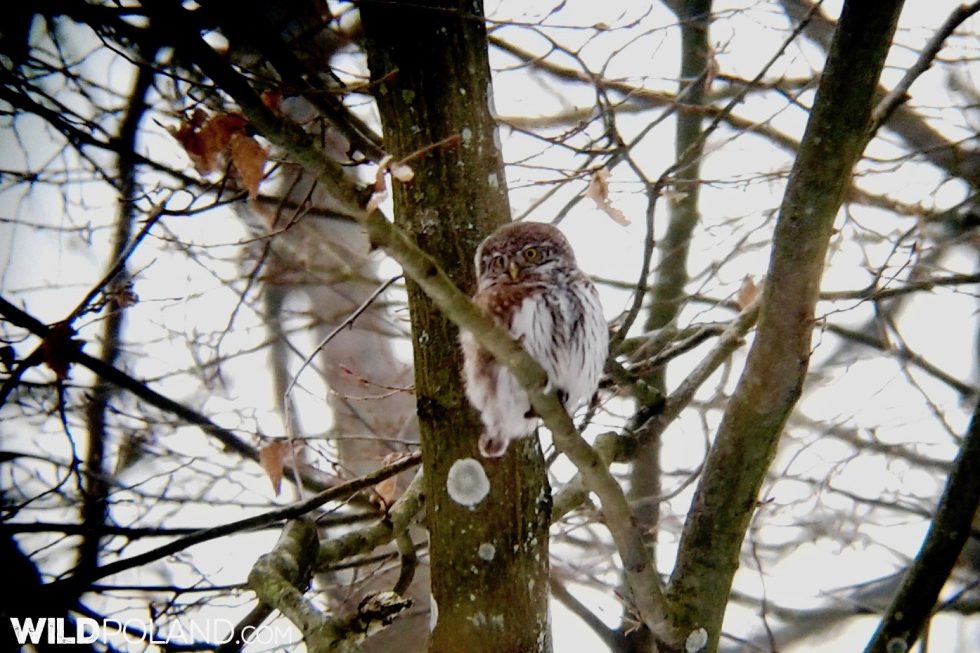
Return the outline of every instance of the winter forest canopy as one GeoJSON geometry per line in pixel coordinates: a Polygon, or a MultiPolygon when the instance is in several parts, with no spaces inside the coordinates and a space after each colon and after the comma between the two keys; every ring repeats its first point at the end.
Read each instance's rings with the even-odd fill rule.
{"type": "Polygon", "coordinates": [[[758,0],[627,2],[216,0],[49,0],[6,6],[0,39],[0,534],[5,572],[0,621],[4,646],[46,651],[61,634],[79,650],[610,652],[976,651],[980,640],[980,386],[978,302],[980,225],[980,2],[758,0]],[[473,252],[485,236],[510,219],[556,223],[600,290],[612,346],[598,392],[588,405],[569,417],[532,359],[466,299],[474,290],[473,252]],[[498,461],[477,451],[480,422],[461,391],[458,328],[466,328],[523,383],[544,426],[498,461]]]}

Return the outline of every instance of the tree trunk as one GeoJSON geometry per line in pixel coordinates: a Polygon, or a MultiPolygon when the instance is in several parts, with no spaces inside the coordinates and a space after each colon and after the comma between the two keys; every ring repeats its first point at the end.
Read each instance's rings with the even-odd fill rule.
{"type": "Polygon", "coordinates": [[[782,428],[800,394],[809,359],[815,305],[832,227],[851,173],[865,145],[875,89],[902,5],[901,0],[873,3],[851,1],[845,4],[798,155],[790,177],[777,222],[758,329],[741,378],[726,411],[706,463],[684,530],[670,589],[678,628],[683,632],[708,631],[707,652],[715,652],[741,545],[763,480],[775,453],[782,428]]]}
{"type": "MultiPolygon", "coordinates": [[[[524,441],[499,460],[482,459],[476,450],[480,423],[463,394],[456,328],[410,280],[408,289],[415,357],[415,386],[425,471],[425,487],[433,603],[430,651],[504,652],[551,651],[548,611],[548,538],[550,499],[542,454],[534,438],[524,441]],[[481,467],[489,483],[489,494],[471,506],[455,501],[446,490],[451,468],[461,463],[478,475],[481,467]]],[[[473,253],[480,240],[509,217],[505,178],[490,107],[492,99],[482,3],[430,0],[423,2],[361,3],[371,77],[383,81],[376,93],[388,151],[400,159],[441,142],[409,162],[416,175],[410,184],[394,183],[395,220],[464,290],[473,291],[473,253]]]]}

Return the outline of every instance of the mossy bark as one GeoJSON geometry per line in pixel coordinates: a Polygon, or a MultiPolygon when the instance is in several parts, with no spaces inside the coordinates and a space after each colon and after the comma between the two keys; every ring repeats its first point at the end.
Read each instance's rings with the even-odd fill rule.
{"type": "MultiPolygon", "coordinates": [[[[516,443],[499,461],[480,458],[476,445],[481,426],[462,391],[457,329],[412,280],[407,281],[414,347],[415,385],[425,471],[425,488],[434,617],[429,651],[481,652],[551,651],[548,612],[548,532],[551,500],[541,453],[534,439],[516,443]],[[447,476],[454,462],[471,457],[482,465],[490,485],[489,494],[473,507],[455,502],[446,491],[447,476]]],[[[473,291],[473,252],[482,238],[510,218],[505,179],[492,113],[492,93],[482,3],[439,0],[419,2],[365,2],[360,4],[372,79],[381,80],[375,92],[384,128],[385,148],[399,159],[441,142],[409,162],[416,175],[411,183],[394,185],[395,222],[466,292],[473,291]]]]}

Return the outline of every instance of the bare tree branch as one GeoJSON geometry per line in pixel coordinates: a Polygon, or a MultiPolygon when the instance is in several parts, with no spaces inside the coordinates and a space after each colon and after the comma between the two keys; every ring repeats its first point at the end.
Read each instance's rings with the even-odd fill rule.
{"type": "Polygon", "coordinates": [[[874,90],[900,13],[901,1],[877,3],[874,8],[852,1],[846,3],[777,222],[757,333],[741,379],[731,399],[711,449],[687,519],[670,588],[677,610],[678,627],[687,634],[704,627],[708,635],[707,652],[716,650],[727,597],[738,561],[738,554],[763,481],[785,423],[800,394],[810,354],[813,314],[833,223],[851,171],[864,146],[874,90]]]}
{"type": "Polygon", "coordinates": [[[932,614],[939,596],[971,531],[971,523],[980,505],[980,474],[975,473],[980,466],[980,401],[978,401],[968,430],[947,481],[933,520],[920,550],[871,640],[865,649],[865,653],[889,653],[896,650],[910,650],[932,614]]]}

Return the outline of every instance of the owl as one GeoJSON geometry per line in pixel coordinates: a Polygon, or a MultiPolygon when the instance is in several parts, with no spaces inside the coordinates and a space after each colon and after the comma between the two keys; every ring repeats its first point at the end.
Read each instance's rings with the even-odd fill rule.
{"type": "MultiPolygon", "coordinates": [[[[590,279],[578,268],[570,244],[557,228],[544,223],[509,223],[499,228],[479,245],[475,258],[477,290],[473,298],[477,305],[498,324],[504,327],[546,371],[550,390],[555,391],[569,414],[590,398],[596,390],[608,352],[608,333],[597,291],[590,279]]],[[[478,447],[485,458],[503,456],[511,440],[533,434],[538,421],[526,393],[512,373],[479,346],[471,333],[463,331],[460,339],[464,358],[463,373],[467,398],[480,414],[484,429],[478,447]]]]}

